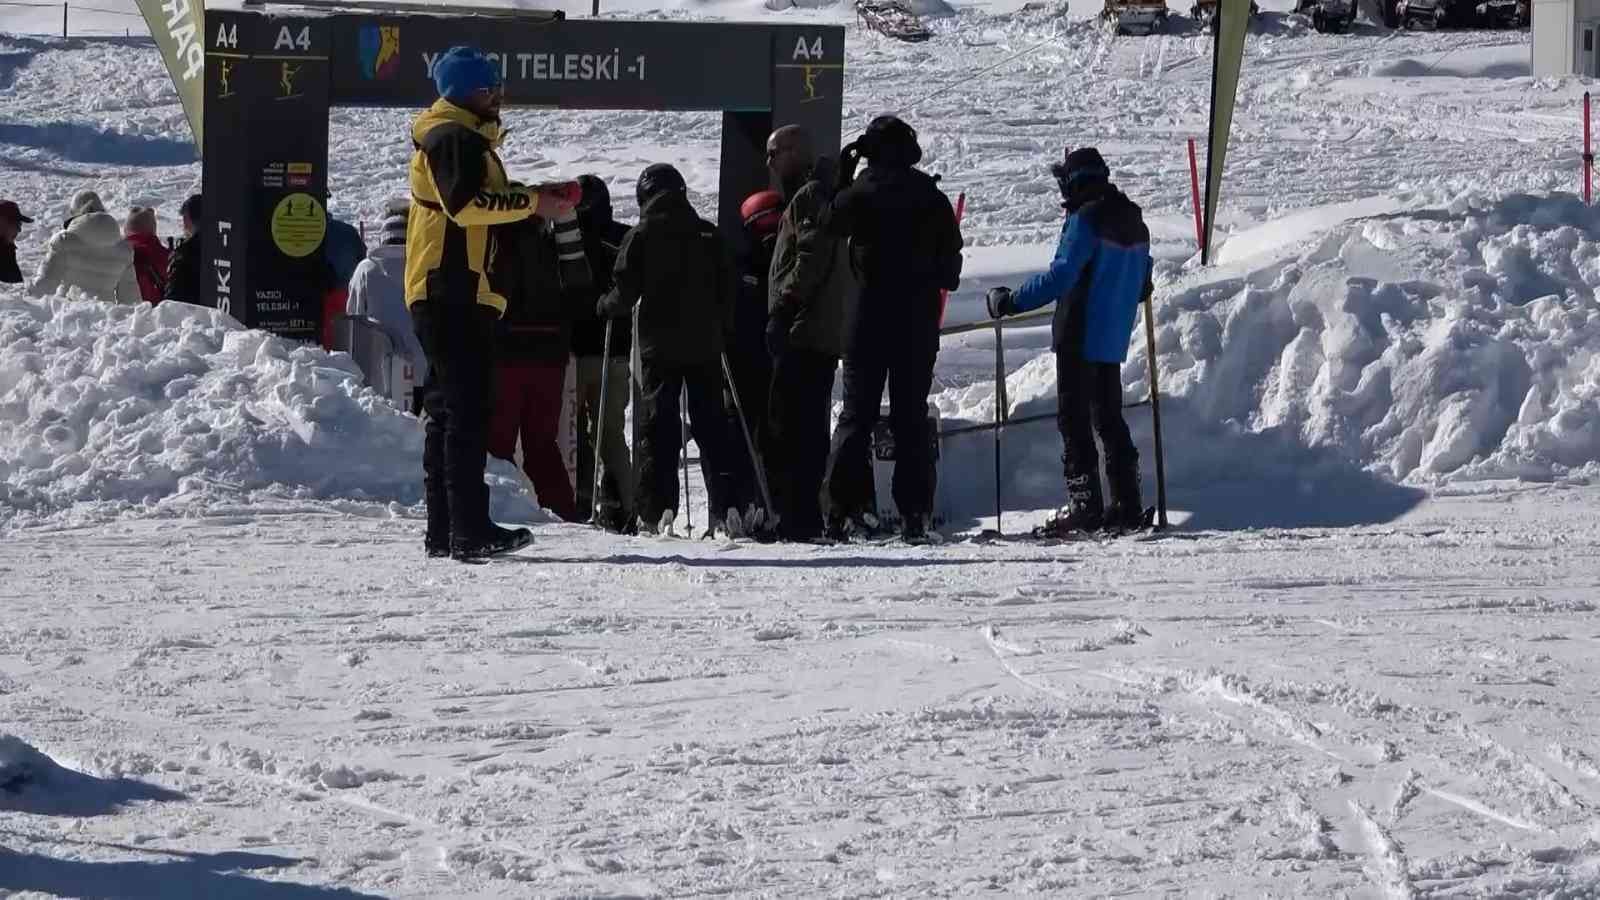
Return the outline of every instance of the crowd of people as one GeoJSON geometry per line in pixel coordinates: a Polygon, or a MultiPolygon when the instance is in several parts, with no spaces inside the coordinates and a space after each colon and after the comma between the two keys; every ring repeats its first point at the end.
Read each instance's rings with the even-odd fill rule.
{"type": "MultiPolygon", "coordinates": [[[[662,533],[677,520],[683,414],[699,447],[712,530],[790,541],[835,542],[880,531],[870,454],[886,388],[895,454],[892,495],[907,542],[926,541],[934,512],[934,441],[927,413],[945,294],[960,283],[963,241],[953,208],[934,178],[917,167],[923,156],[915,129],[896,116],[879,116],[835,158],[821,153],[803,127],[781,126],[766,141],[770,185],[741,203],[744,232],[736,246],[694,210],[683,175],[669,164],[649,165],[635,182],[640,221],[631,226],[614,221],[607,183],[595,176],[531,186],[511,179],[499,157],[503,89],[497,67],[478,50],[457,46],[439,57],[433,73],[440,98],[412,122],[408,194],[388,203],[376,249],[349,225],[331,224],[324,250],[329,276],[322,341],[332,345],[331,322],[342,314],[375,321],[420,380],[416,410],[423,417],[427,555],[474,561],[526,546],[532,533],[494,524],[484,477],[489,455],[511,460],[517,450],[542,505],[569,521],[589,521],[618,533],[662,533]],[[574,373],[579,476],[570,479],[559,439],[569,363],[574,373]],[[842,411],[830,430],[834,384],[842,371],[842,411]],[[622,426],[631,401],[636,435],[631,448],[622,426]]],[[[1139,207],[1114,187],[1099,152],[1083,147],[1052,167],[1068,215],[1052,265],[1016,289],[993,288],[985,299],[996,318],[1056,303],[1052,344],[1058,358],[1059,416],[1069,505],[1047,526],[1057,532],[1136,527],[1141,513],[1138,455],[1122,417],[1120,370],[1139,305],[1152,289],[1149,238],[1139,207]],[[1096,436],[1104,449],[1112,502],[1102,499],[1096,436]]],[[[169,251],[156,236],[154,211],[135,207],[120,226],[91,191],[79,194],[29,288],[37,296],[69,286],[116,303],[197,300],[199,196],[182,205],[184,240],[169,251]]],[[[26,218],[14,203],[0,202],[0,281],[21,281],[13,244],[26,218]]]]}

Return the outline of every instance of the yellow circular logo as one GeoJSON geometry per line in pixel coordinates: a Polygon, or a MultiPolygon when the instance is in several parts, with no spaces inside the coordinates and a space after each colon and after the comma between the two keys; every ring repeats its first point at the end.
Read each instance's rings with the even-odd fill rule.
{"type": "Polygon", "coordinates": [[[275,207],[271,220],[271,235],[276,246],[284,255],[295,258],[303,258],[312,254],[322,245],[327,229],[326,212],[320,201],[308,193],[296,193],[285,196],[275,207]]]}

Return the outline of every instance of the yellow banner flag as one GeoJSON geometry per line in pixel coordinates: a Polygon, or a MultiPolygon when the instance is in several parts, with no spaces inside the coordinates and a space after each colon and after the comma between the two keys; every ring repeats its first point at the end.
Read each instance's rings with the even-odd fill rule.
{"type": "Polygon", "coordinates": [[[178,93],[194,139],[197,155],[203,147],[203,103],[205,70],[203,0],[137,0],[137,5],[157,43],[170,76],[178,93]]]}
{"type": "Polygon", "coordinates": [[[1211,257],[1216,210],[1219,198],[1241,67],[1245,41],[1251,10],[1251,0],[1219,0],[1215,35],[1210,126],[1208,144],[1204,223],[1203,227],[1202,264],[1208,263],[1211,257]]]}

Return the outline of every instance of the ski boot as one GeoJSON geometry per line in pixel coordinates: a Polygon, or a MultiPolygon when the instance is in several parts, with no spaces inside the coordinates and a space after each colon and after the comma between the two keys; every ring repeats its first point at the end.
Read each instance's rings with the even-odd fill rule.
{"type": "Polygon", "coordinates": [[[1072,477],[1067,479],[1069,502],[1041,526],[1033,530],[1034,537],[1051,538],[1069,538],[1098,531],[1104,526],[1105,518],[1102,498],[1099,489],[1098,474],[1072,477]]]}
{"type": "Polygon", "coordinates": [[[1149,527],[1150,522],[1142,505],[1140,475],[1136,469],[1130,472],[1119,472],[1113,479],[1114,501],[1106,511],[1102,528],[1110,534],[1121,534],[1149,527]]]}
{"type": "Polygon", "coordinates": [[[929,521],[930,517],[924,514],[906,515],[901,527],[901,538],[906,544],[915,546],[926,545],[933,542],[930,536],[929,521]]]}
{"type": "Polygon", "coordinates": [[[479,561],[512,552],[528,546],[532,543],[532,531],[526,528],[507,529],[491,524],[487,532],[475,539],[452,539],[450,553],[451,557],[457,561],[466,562],[479,561]]]}

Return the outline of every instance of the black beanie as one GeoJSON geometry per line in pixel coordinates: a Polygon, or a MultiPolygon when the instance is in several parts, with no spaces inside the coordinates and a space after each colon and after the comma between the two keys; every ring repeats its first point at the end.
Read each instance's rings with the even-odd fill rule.
{"type": "Polygon", "coordinates": [[[576,178],[581,190],[581,198],[576,209],[580,217],[601,216],[609,220],[611,213],[611,202],[608,188],[605,181],[594,175],[584,174],[576,178]]]}
{"type": "Polygon", "coordinates": [[[686,183],[676,168],[669,164],[657,163],[647,167],[640,176],[636,186],[636,198],[641,208],[658,195],[672,191],[686,191],[686,183]]]}
{"type": "Polygon", "coordinates": [[[917,164],[922,158],[922,151],[919,145],[916,130],[894,115],[882,115],[872,120],[857,145],[860,154],[874,164],[884,166],[908,168],[917,164]]]}
{"type": "Polygon", "coordinates": [[[1052,167],[1053,173],[1061,185],[1064,191],[1071,186],[1081,182],[1086,183],[1109,180],[1110,174],[1109,168],[1098,150],[1093,147],[1084,147],[1073,150],[1066,155],[1065,161],[1052,167]]]}

